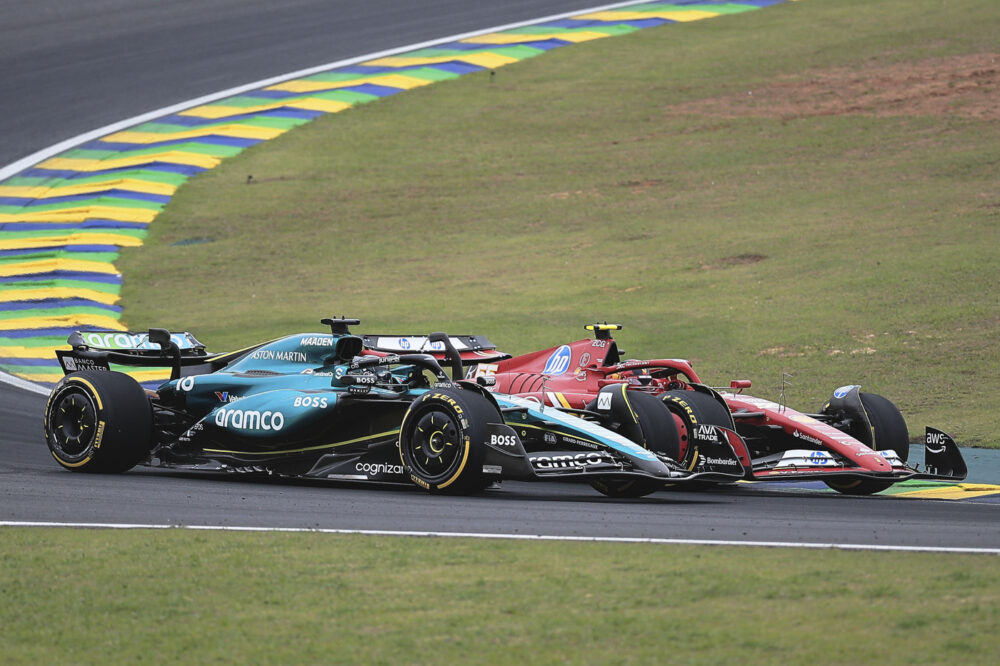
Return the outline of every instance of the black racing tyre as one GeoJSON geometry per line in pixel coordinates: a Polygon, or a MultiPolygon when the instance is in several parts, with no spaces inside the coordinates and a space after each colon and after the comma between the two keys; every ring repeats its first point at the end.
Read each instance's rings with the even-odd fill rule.
{"type": "Polygon", "coordinates": [[[398,445],[402,462],[412,481],[429,492],[444,494],[469,494],[481,491],[492,482],[482,471],[486,451],[487,427],[488,422],[503,423],[502,416],[488,399],[474,392],[460,389],[433,389],[416,399],[408,410],[401,425],[398,445]]]}
{"type": "MultiPolygon", "coordinates": [[[[869,393],[860,393],[859,397],[872,428],[865,427],[864,414],[849,414],[854,425],[848,434],[876,451],[895,450],[902,460],[908,460],[909,448],[909,436],[905,420],[899,410],[892,402],[880,395],[869,393]]],[[[895,483],[891,480],[867,479],[851,479],[843,480],[831,479],[825,481],[829,487],[841,493],[851,495],[869,495],[883,491],[895,483]]]]}
{"type": "MultiPolygon", "coordinates": [[[[693,426],[701,424],[716,425],[730,429],[734,429],[732,417],[727,407],[711,395],[697,391],[682,390],[664,392],[660,397],[671,413],[678,418],[681,457],[678,461],[690,469],[695,465],[695,449],[690,444],[690,432],[693,426]]],[[[685,488],[691,488],[689,483],[685,488]]]]}
{"type": "Polygon", "coordinates": [[[148,456],[152,443],[152,408],[144,390],[136,381],[127,375],[116,372],[88,370],[66,375],[53,389],[45,408],[44,429],[47,444],[53,456],[60,465],[74,471],[105,473],[119,473],[129,470],[148,456]]]}
{"type": "MultiPolygon", "coordinates": [[[[679,454],[680,444],[679,434],[674,419],[658,398],[646,393],[635,391],[624,392],[638,421],[641,438],[637,443],[652,451],[665,454],[676,461],[679,454]]],[[[603,479],[591,481],[591,486],[606,496],[616,498],[635,498],[645,496],[664,488],[664,482],[656,479],[634,478],[636,479],[603,479]]],[[[620,433],[627,436],[625,432],[620,433]]]]}

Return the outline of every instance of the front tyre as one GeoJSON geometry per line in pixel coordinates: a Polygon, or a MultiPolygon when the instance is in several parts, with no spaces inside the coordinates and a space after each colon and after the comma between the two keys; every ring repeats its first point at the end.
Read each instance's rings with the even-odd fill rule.
{"type": "Polygon", "coordinates": [[[152,409],[144,390],[134,379],[122,373],[88,370],[67,375],[55,386],[47,402],[44,417],[44,433],[49,450],[60,465],[74,471],[105,473],[119,473],[129,470],[149,455],[152,442],[152,409]]]}
{"type": "MultiPolygon", "coordinates": [[[[715,425],[734,430],[733,420],[728,408],[711,395],[697,391],[680,390],[663,392],[660,397],[670,412],[674,415],[680,438],[680,455],[678,459],[687,469],[692,469],[696,463],[697,449],[692,440],[691,433],[696,425],[715,425]]],[[[689,483],[685,488],[692,488],[689,483]]]]}
{"type": "MultiPolygon", "coordinates": [[[[860,393],[859,397],[864,413],[849,410],[847,414],[852,424],[849,434],[874,450],[881,451],[894,450],[903,461],[907,461],[909,452],[909,437],[905,420],[899,410],[892,402],[880,395],[869,393],[860,393]]],[[[848,479],[844,480],[830,479],[825,481],[829,487],[843,494],[856,495],[870,495],[883,491],[895,483],[891,480],[867,479],[848,479]]]]}
{"type": "Polygon", "coordinates": [[[488,422],[502,422],[502,417],[488,399],[471,391],[446,389],[428,391],[415,400],[404,417],[399,434],[399,448],[402,462],[413,482],[429,492],[445,494],[467,494],[482,491],[491,481],[483,473],[488,422]]]}
{"type": "MultiPolygon", "coordinates": [[[[634,418],[629,414],[615,414],[621,420],[634,421],[640,434],[637,438],[634,429],[621,428],[621,434],[628,436],[645,448],[657,453],[661,453],[675,460],[678,456],[680,443],[678,431],[672,415],[657,398],[649,394],[636,391],[625,391],[623,394],[634,414],[634,418]]],[[[599,492],[611,498],[635,498],[645,496],[664,488],[664,481],[653,479],[636,478],[634,479],[602,479],[591,481],[591,486],[599,492]]]]}

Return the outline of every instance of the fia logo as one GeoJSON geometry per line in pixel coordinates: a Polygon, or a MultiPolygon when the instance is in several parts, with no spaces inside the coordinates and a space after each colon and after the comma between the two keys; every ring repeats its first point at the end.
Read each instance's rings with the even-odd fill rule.
{"type": "Polygon", "coordinates": [[[549,357],[541,374],[556,375],[560,375],[566,372],[570,364],[571,356],[571,352],[568,345],[562,345],[549,357]]]}

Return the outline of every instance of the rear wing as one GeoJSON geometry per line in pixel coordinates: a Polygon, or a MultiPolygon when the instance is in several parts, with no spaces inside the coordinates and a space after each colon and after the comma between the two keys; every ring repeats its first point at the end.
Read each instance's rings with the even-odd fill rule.
{"type": "Polygon", "coordinates": [[[56,350],[56,355],[65,374],[83,370],[110,370],[109,363],[130,366],[171,368],[172,379],[181,376],[181,367],[205,366],[193,374],[217,369],[246,354],[256,347],[223,354],[208,354],[204,345],[188,332],[171,332],[164,329],[151,329],[147,332],[77,331],[70,334],[67,341],[72,350],[56,350]]]}
{"type": "MultiPolygon", "coordinates": [[[[136,355],[145,355],[151,352],[161,352],[161,345],[155,342],[151,342],[149,332],[82,331],[76,331],[71,333],[67,341],[74,349],[85,349],[111,351],[136,355]]],[[[205,345],[201,343],[189,332],[169,332],[170,341],[176,345],[182,353],[205,355],[205,345]]]]}
{"type": "MultiPolygon", "coordinates": [[[[362,336],[365,348],[380,352],[401,354],[414,353],[427,353],[440,361],[445,359],[448,350],[443,342],[430,342],[427,335],[370,334],[362,336]]],[[[479,363],[504,360],[511,357],[511,355],[498,351],[495,345],[484,336],[454,335],[448,337],[459,354],[463,365],[473,365],[479,363]]]]}

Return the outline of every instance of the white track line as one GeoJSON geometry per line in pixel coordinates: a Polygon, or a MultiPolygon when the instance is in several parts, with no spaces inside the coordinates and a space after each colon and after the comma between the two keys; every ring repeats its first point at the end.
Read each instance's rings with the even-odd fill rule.
{"type": "Polygon", "coordinates": [[[173,529],[234,532],[322,533],[327,534],[439,538],[461,538],[507,540],[586,542],[674,545],[729,546],[818,549],[860,551],[878,551],[1000,555],[1000,548],[940,547],[867,544],[805,543],[792,542],[682,539],[631,537],[600,537],[453,532],[372,530],[362,530],[319,528],[293,528],[271,527],[113,523],[77,523],[18,521],[0,521],[0,527],[48,527],[131,530],[136,529],[173,529]]]}
{"type": "MultiPolygon", "coordinates": [[[[581,9],[521,22],[507,24],[381,51],[308,68],[232,88],[165,107],[102,127],[66,140],[31,154],[0,169],[0,183],[17,174],[49,158],[83,144],[142,123],[147,122],[194,107],[289,80],[299,78],[366,61],[430,47],[439,44],[570,17],[576,15],[608,10],[643,3],[650,0],[630,0],[622,2],[581,9]]],[[[0,384],[7,384],[42,394],[48,394],[50,390],[40,385],[21,379],[0,371],[0,384]]]]}

